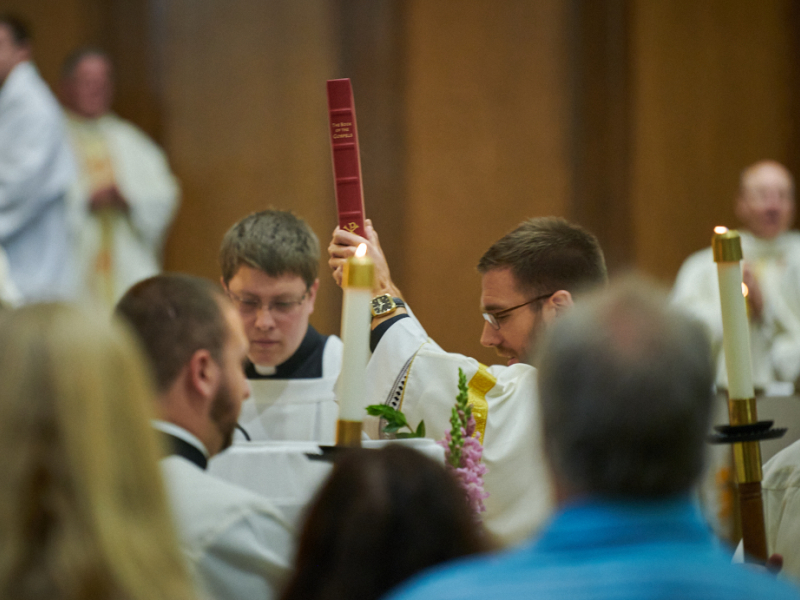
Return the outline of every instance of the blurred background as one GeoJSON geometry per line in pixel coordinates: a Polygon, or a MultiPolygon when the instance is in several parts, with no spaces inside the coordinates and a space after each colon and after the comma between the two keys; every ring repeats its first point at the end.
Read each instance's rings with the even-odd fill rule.
{"type": "MultiPolygon", "coordinates": [[[[164,147],[183,188],[182,203],[166,247],[166,268],[218,279],[217,251],[225,230],[245,214],[271,206],[294,211],[311,223],[325,248],[336,222],[324,81],[344,76],[352,79],[358,117],[367,215],[373,219],[397,282],[432,337],[444,347],[492,364],[495,353],[480,346],[479,280],[474,264],[491,243],[527,217],[555,214],[580,223],[598,235],[612,272],[635,266],[670,285],[684,257],[708,244],[714,225],[736,226],[732,208],[741,168],[761,158],[773,158],[800,174],[800,6],[789,0],[458,0],[0,0],[0,10],[11,10],[27,19],[33,28],[35,62],[54,90],[62,60],[75,48],[88,43],[106,48],[117,64],[116,112],[139,125],[164,147]]],[[[341,293],[328,274],[325,256],[321,258],[322,287],[312,323],[324,333],[338,332],[341,293]]]]}

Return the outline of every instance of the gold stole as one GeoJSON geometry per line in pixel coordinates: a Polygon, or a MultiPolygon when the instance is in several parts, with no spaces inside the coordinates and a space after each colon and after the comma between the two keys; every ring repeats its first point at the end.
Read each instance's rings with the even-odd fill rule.
{"type": "MultiPolygon", "coordinates": [[[[69,124],[76,151],[83,168],[83,174],[90,196],[96,191],[113,186],[116,182],[105,136],[98,125],[92,121],[70,117],[69,124]]],[[[107,306],[113,306],[116,299],[113,255],[115,222],[119,215],[115,208],[104,208],[93,212],[93,218],[97,218],[100,228],[100,245],[92,263],[89,285],[93,288],[96,296],[103,299],[107,306]]]]}

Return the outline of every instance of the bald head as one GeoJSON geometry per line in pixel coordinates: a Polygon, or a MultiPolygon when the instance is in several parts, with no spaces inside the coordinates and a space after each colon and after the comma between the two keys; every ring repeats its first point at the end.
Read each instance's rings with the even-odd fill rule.
{"type": "Polygon", "coordinates": [[[89,119],[101,117],[110,110],[113,94],[113,68],[110,59],[102,50],[87,48],[76,52],[68,58],[62,70],[61,92],[62,100],[66,107],[79,116],[89,119]]]}
{"type": "Polygon", "coordinates": [[[793,223],[795,207],[794,202],[794,179],[786,167],[776,161],[767,160],[758,162],[744,169],[740,178],[740,188],[736,203],[736,216],[755,236],[764,239],[773,239],[788,230],[793,223]]]}

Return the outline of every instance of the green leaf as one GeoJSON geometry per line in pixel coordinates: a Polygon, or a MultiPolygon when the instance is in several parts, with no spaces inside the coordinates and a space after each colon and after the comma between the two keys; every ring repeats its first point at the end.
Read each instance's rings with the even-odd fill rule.
{"type": "Polygon", "coordinates": [[[424,438],[425,436],[425,431],[426,433],[424,421],[423,419],[419,424],[417,428],[415,433],[416,437],[420,438],[424,438]]]}
{"type": "Polygon", "coordinates": [[[404,425],[402,425],[396,423],[388,425],[382,430],[386,433],[393,433],[398,431],[404,425]]]}
{"type": "Polygon", "coordinates": [[[386,417],[390,417],[395,415],[394,414],[399,411],[387,405],[377,404],[375,405],[369,405],[366,409],[368,414],[372,416],[386,417]]]}

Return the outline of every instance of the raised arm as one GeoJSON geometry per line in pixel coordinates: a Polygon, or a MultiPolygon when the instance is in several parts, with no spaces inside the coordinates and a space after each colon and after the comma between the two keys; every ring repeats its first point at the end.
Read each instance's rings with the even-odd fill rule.
{"type": "Polygon", "coordinates": [[[330,258],[328,262],[337,285],[341,285],[343,265],[347,259],[353,256],[358,245],[362,243],[367,244],[368,256],[375,262],[376,276],[376,282],[373,291],[375,295],[386,294],[402,298],[402,294],[392,280],[389,267],[384,254],[380,245],[378,234],[373,228],[371,220],[365,219],[366,238],[346,231],[337,226],[333,233],[332,239],[328,249],[330,258]]]}

